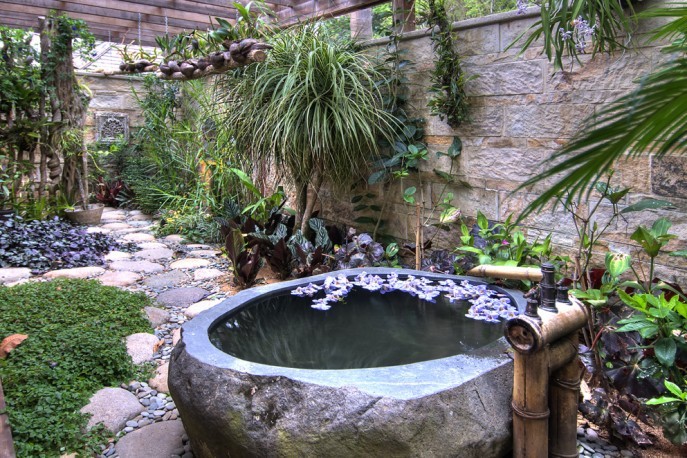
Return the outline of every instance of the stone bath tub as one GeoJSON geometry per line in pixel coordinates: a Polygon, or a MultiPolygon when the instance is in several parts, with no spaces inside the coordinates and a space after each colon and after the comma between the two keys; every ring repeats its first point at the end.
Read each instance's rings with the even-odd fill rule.
{"type": "MultiPolygon", "coordinates": [[[[498,457],[508,453],[511,447],[511,410],[512,363],[506,352],[508,345],[502,337],[465,354],[400,365],[358,369],[321,370],[274,366],[238,359],[213,345],[208,332],[227,316],[266,297],[282,294],[300,286],[323,281],[325,275],[249,289],[237,294],[183,325],[182,339],[173,351],[170,362],[169,387],[197,456],[210,458],[247,456],[322,457],[382,457],[415,456],[498,457]]],[[[406,270],[374,268],[365,271],[382,276],[393,272],[401,276],[411,274],[439,281],[447,276],[406,270]]],[[[511,291],[505,291],[522,311],[524,304],[521,294],[511,291]]],[[[352,278],[361,271],[351,270],[334,272],[352,278]]]]}

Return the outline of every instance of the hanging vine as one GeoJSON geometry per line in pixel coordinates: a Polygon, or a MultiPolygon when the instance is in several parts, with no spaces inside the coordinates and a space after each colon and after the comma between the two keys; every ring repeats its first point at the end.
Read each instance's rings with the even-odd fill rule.
{"type": "Polygon", "coordinates": [[[435,94],[428,103],[431,113],[438,116],[452,127],[457,127],[463,122],[469,120],[469,106],[465,92],[464,85],[468,80],[461,68],[460,57],[455,49],[451,25],[448,19],[445,7],[444,0],[428,0],[429,10],[428,23],[432,30],[431,39],[437,59],[432,74],[432,85],[429,91],[435,94]]]}

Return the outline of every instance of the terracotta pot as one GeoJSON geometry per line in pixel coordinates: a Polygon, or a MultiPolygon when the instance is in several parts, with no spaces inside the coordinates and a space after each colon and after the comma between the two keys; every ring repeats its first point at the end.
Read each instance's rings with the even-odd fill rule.
{"type": "Polygon", "coordinates": [[[102,216],[104,205],[102,204],[90,204],[87,210],[80,208],[76,208],[73,210],[65,210],[65,215],[67,219],[77,224],[90,225],[94,225],[99,224],[102,216]]]}

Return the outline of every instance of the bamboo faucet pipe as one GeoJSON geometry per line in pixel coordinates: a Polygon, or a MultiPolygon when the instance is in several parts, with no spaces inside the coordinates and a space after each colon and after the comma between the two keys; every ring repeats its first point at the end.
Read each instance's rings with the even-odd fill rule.
{"type": "Polygon", "coordinates": [[[578,336],[576,331],[562,340],[567,341],[567,347],[573,349],[574,355],[569,361],[553,372],[550,378],[549,393],[549,403],[551,411],[549,422],[549,434],[551,438],[549,442],[549,456],[555,458],[573,458],[579,455],[577,448],[577,422],[578,398],[583,371],[577,354],[578,336]]]}
{"type": "Polygon", "coordinates": [[[499,278],[517,280],[528,280],[538,282],[542,280],[542,273],[540,269],[529,267],[501,266],[489,265],[479,265],[469,270],[466,274],[470,276],[499,278]]]}

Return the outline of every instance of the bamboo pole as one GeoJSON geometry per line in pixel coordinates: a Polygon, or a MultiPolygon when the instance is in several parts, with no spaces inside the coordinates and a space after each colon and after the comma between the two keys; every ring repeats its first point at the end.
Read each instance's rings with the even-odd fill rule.
{"type": "Polygon", "coordinates": [[[485,277],[500,278],[516,280],[528,280],[537,282],[542,280],[542,273],[540,269],[529,267],[501,266],[486,265],[480,265],[473,268],[466,273],[470,276],[485,277]]]}
{"type": "Polygon", "coordinates": [[[416,205],[416,237],[415,262],[415,266],[416,270],[421,270],[422,248],[422,240],[421,233],[422,229],[421,216],[421,207],[419,201],[416,205]]]}
{"type": "Polygon", "coordinates": [[[576,435],[577,423],[578,398],[582,373],[581,363],[576,353],[579,338],[577,331],[572,333],[563,340],[567,341],[567,346],[573,348],[575,355],[565,364],[551,375],[549,390],[549,403],[551,410],[549,429],[550,438],[549,445],[549,456],[556,458],[572,458],[578,456],[576,435]]]}
{"type": "MultiPolygon", "coordinates": [[[[16,458],[11,432],[8,416],[5,412],[0,415],[0,457],[5,458],[16,458]]],[[[6,408],[1,379],[0,382],[0,412],[4,412],[6,408]]]]}
{"type": "Polygon", "coordinates": [[[547,392],[548,378],[548,356],[546,351],[540,351],[531,354],[515,352],[514,361],[514,375],[512,407],[513,411],[513,458],[546,458],[548,454],[548,437],[549,413],[547,392]]]}

